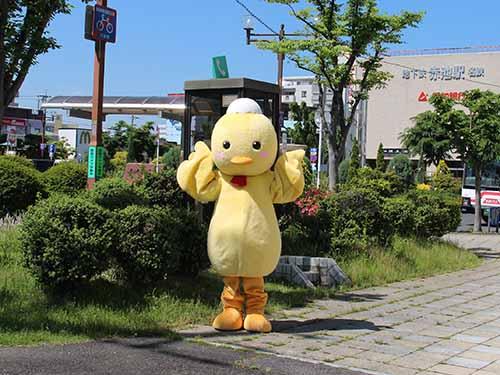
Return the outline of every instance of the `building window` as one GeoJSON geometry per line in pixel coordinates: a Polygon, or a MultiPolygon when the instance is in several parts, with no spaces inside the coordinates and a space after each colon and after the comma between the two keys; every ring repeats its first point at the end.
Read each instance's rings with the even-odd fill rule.
{"type": "Polygon", "coordinates": [[[307,96],[307,91],[302,91],[301,93],[301,97],[304,98],[308,97],[307,96]]]}

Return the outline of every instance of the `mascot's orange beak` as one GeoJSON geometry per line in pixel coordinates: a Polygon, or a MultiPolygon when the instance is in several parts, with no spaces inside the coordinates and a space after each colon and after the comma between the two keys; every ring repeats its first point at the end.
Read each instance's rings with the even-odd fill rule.
{"type": "Polygon", "coordinates": [[[249,157],[241,156],[236,156],[230,159],[231,163],[240,165],[244,165],[249,164],[253,162],[253,159],[249,157]]]}

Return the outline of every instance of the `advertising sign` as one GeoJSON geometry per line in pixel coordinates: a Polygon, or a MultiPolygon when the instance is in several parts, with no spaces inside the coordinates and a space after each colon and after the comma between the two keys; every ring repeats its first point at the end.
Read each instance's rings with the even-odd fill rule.
{"type": "Polygon", "coordinates": [[[96,179],[102,178],[104,174],[104,147],[99,145],[96,149],[96,160],[95,175],[96,179]]]}
{"type": "Polygon", "coordinates": [[[88,156],[88,178],[95,178],[96,174],[95,164],[96,158],[96,148],[95,146],[91,146],[89,147],[88,156]]]}
{"type": "Polygon", "coordinates": [[[115,9],[95,5],[94,10],[93,22],[92,27],[92,36],[93,40],[106,42],[115,43],[116,39],[117,17],[117,13],[115,9]]]}

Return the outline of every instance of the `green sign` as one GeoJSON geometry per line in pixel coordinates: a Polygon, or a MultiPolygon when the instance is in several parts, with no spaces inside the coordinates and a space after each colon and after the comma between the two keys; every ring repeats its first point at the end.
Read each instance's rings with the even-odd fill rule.
{"type": "Polygon", "coordinates": [[[104,147],[100,146],[98,146],[96,152],[96,168],[95,166],[96,172],[96,178],[99,179],[103,177],[104,175],[104,147]]]}
{"type": "Polygon", "coordinates": [[[219,79],[222,78],[229,78],[229,75],[227,63],[226,56],[216,56],[218,57],[213,57],[212,62],[212,66],[213,78],[219,79]]]}
{"type": "Polygon", "coordinates": [[[95,146],[91,146],[89,147],[88,156],[88,178],[95,178],[96,176],[95,161],[96,163],[96,148],[95,146]]]}

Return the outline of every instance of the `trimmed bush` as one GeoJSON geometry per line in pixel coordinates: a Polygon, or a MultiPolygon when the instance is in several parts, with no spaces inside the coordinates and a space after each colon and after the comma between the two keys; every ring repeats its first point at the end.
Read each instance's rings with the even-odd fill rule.
{"type": "Polygon", "coordinates": [[[387,240],[383,235],[383,222],[381,219],[381,210],[382,196],[373,190],[359,187],[333,195],[326,203],[331,222],[331,250],[336,254],[340,254],[345,255],[347,251],[360,250],[364,250],[369,245],[373,243],[378,243],[382,244],[387,240]]]}
{"type": "Polygon", "coordinates": [[[106,178],[98,181],[95,185],[93,190],[88,193],[91,200],[103,207],[111,210],[122,209],[130,205],[145,205],[145,198],[138,190],[136,186],[129,184],[121,178],[106,178]]]}
{"type": "Polygon", "coordinates": [[[181,150],[179,146],[173,146],[167,150],[163,155],[161,159],[161,163],[165,165],[166,169],[167,168],[177,169],[181,161],[180,158],[181,154],[181,150]]]}
{"type": "Polygon", "coordinates": [[[178,210],[129,206],[116,215],[115,225],[116,231],[120,233],[120,240],[117,245],[115,254],[117,263],[123,272],[124,278],[133,284],[144,284],[158,282],[175,273],[185,273],[196,274],[207,264],[201,260],[206,258],[206,245],[205,228],[199,224],[194,216],[184,211],[178,210]]]}
{"type": "Polygon", "coordinates": [[[415,205],[414,218],[414,236],[426,238],[434,236],[439,237],[449,232],[456,230],[461,220],[460,205],[461,207],[460,197],[448,194],[433,191],[413,190],[407,194],[407,199],[411,200],[415,205]]]}
{"type": "Polygon", "coordinates": [[[384,199],[382,206],[382,217],[385,224],[383,228],[384,237],[388,238],[394,235],[407,236],[412,236],[415,231],[415,212],[416,208],[414,203],[405,196],[397,196],[384,199]]]}
{"type": "Polygon", "coordinates": [[[23,162],[19,162],[20,158],[2,157],[0,160],[0,218],[9,215],[15,215],[21,212],[34,203],[38,193],[44,194],[44,191],[39,172],[33,168],[25,166],[23,162]]]}
{"type": "Polygon", "coordinates": [[[55,165],[43,173],[43,179],[47,188],[50,193],[56,193],[75,194],[85,189],[87,182],[87,174],[85,165],[74,162],[63,162],[55,165]]]}
{"type": "Polygon", "coordinates": [[[173,207],[184,207],[184,195],[177,182],[175,169],[165,168],[158,173],[145,173],[144,177],[138,184],[139,190],[143,195],[150,205],[166,206],[173,207]]]}
{"type": "Polygon", "coordinates": [[[367,167],[358,169],[356,175],[347,183],[341,186],[342,191],[347,191],[358,188],[364,188],[375,191],[375,192],[384,197],[389,197],[406,191],[406,187],[398,176],[393,172],[384,172],[367,167]]]}
{"type": "Polygon", "coordinates": [[[395,173],[401,180],[406,186],[410,186],[413,181],[413,171],[411,161],[406,155],[395,155],[390,161],[387,168],[387,171],[391,171],[395,173]]]}
{"type": "Polygon", "coordinates": [[[29,168],[36,169],[35,166],[31,160],[21,156],[13,155],[0,155],[0,160],[5,160],[20,164],[24,166],[29,168]]]}
{"type": "Polygon", "coordinates": [[[70,197],[66,195],[54,195],[48,199],[40,202],[28,210],[21,224],[21,240],[23,249],[25,264],[42,285],[49,288],[69,289],[89,280],[106,270],[108,266],[108,257],[115,242],[114,229],[109,225],[110,213],[96,204],[81,197],[70,197]]]}
{"type": "Polygon", "coordinates": [[[344,184],[347,183],[348,179],[349,168],[350,162],[348,159],[346,159],[339,163],[339,182],[340,184],[344,184]]]}

